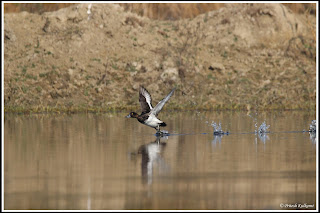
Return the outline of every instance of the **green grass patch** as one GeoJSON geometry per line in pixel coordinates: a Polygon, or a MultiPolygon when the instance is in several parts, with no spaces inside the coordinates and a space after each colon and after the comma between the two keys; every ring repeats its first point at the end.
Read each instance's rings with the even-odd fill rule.
{"type": "Polygon", "coordinates": [[[39,94],[42,90],[43,89],[39,86],[36,87],[37,92],[39,92],[39,94]]]}
{"type": "Polygon", "coordinates": [[[26,74],[26,76],[24,76],[28,79],[30,79],[37,80],[37,76],[35,76],[31,74],[26,74]]]}
{"type": "Polygon", "coordinates": [[[39,77],[43,78],[48,76],[48,73],[39,73],[39,77]]]}
{"type": "Polygon", "coordinates": [[[208,74],[207,77],[209,79],[216,80],[216,76],[215,78],[212,74],[208,74]]]}
{"type": "Polygon", "coordinates": [[[92,58],[89,60],[94,61],[101,62],[101,59],[97,58],[92,58]]]}
{"type": "Polygon", "coordinates": [[[21,71],[23,75],[26,74],[27,70],[27,67],[25,66],[23,66],[21,71]]]}

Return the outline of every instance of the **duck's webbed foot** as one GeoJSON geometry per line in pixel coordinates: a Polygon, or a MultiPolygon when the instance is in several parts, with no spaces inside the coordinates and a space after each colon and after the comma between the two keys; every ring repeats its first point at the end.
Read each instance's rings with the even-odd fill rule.
{"type": "Polygon", "coordinates": [[[160,129],[160,128],[159,124],[157,128],[154,128],[157,130],[156,135],[158,136],[162,136],[163,134],[163,133],[160,129]]]}

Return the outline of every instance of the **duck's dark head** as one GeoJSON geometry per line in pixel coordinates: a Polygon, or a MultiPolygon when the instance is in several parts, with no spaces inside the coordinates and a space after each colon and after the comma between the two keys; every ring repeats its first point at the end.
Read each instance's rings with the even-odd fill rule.
{"type": "Polygon", "coordinates": [[[130,112],[129,115],[125,116],[128,118],[137,118],[138,116],[139,115],[135,112],[130,112]]]}

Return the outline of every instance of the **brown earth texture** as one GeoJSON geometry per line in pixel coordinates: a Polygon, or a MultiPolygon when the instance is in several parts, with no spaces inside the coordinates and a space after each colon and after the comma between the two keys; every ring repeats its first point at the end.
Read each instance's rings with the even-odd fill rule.
{"type": "Polygon", "coordinates": [[[199,15],[194,18],[171,21],[152,20],[127,11],[117,4],[100,4],[76,4],[58,11],[36,14],[25,12],[4,14],[4,97],[5,111],[20,111],[39,112],[52,110],[73,112],[78,111],[107,111],[111,109],[139,109],[138,94],[139,85],[145,86],[152,96],[154,105],[175,87],[175,93],[166,105],[166,109],[233,109],[246,110],[255,109],[259,110],[274,109],[316,109],[316,15],[294,13],[284,5],[274,3],[266,4],[225,4],[225,7],[199,15]]]}

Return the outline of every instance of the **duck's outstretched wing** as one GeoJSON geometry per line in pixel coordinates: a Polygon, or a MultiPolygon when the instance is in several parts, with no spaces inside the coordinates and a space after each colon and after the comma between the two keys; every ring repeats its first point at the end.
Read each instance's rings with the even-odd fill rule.
{"type": "Polygon", "coordinates": [[[142,114],[150,112],[153,108],[151,104],[152,101],[150,93],[142,86],[140,86],[139,93],[139,101],[141,106],[142,114]]]}
{"type": "Polygon", "coordinates": [[[163,99],[152,109],[151,108],[151,113],[155,115],[155,116],[160,112],[164,105],[170,98],[173,94],[176,88],[175,88],[163,99]]]}

